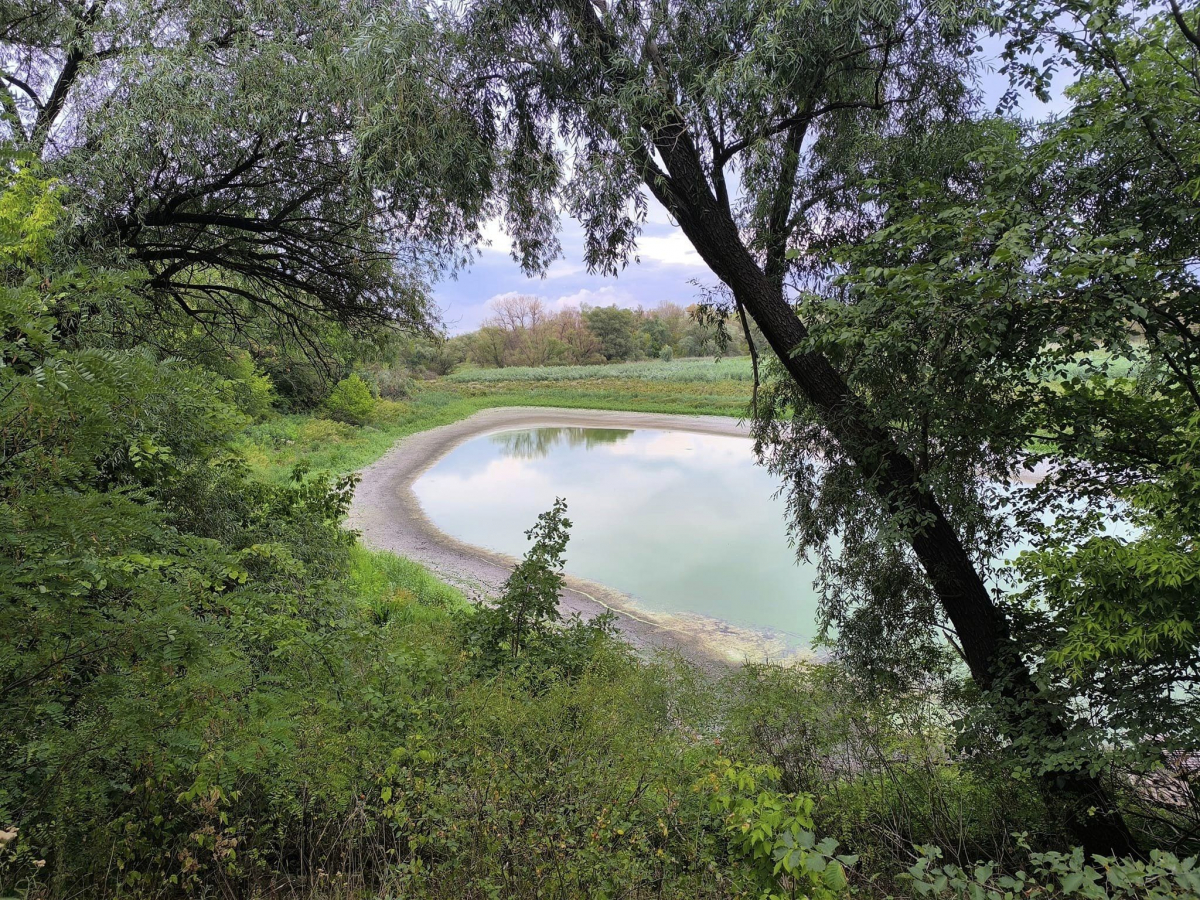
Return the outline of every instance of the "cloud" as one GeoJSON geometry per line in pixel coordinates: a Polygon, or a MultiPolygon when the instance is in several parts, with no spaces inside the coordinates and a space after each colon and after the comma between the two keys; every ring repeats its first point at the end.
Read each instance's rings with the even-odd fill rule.
{"type": "Polygon", "coordinates": [[[509,256],[512,251],[512,242],[504,230],[500,220],[493,217],[484,223],[481,229],[482,240],[479,249],[484,252],[497,253],[509,256]]]}
{"type": "Polygon", "coordinates": [[[640,264],[631,264],[616,278],[587,272],[582,263],[586,249],[581,227],[569,217],[562,222],[563,259],[555,260],[544,277],[527,277],[507,254],[511,244],[497,219],[486,223],[483,237],[493,242],[456,278],[443,280],[434,287],[434,297],[451,335],[475,330],[491,312],[489,303],[496,297],[514,293],[540,295],[549,308],[556,310],[585,304],[589,305],[651,308],[668,301],[686,306],[695,300],[696,290],[692,280],[712,280],[684,236],[662,216],[652,216],[639,243],[640,264]]]}
{"type": "Polygon", "coordinates": [[[646,216],[646,223],[652,226],[664,226],[674,228],[675,224],[670,215],[657,199],[643,191],[643,196],[647,199],[646,216]]]}
{"type": "Polygon", "coordinates": [[[553,297],[534,289],[505,291],[491,295],[483,304],[487,311],[494,311],[497,305],[504,300],[516,296],[533,296],[539,298],[548,309],[555,310],[578,308],[584,305],[591,306],[604,306],[615,305],[633,308],[638,305],[637,299],[626,290],[607,285],[596,289],[583,288],[572,293],[553,297]]]}
{"type": "Polygon", "coordinates": [[[494,294],[486,299],[484,305],[489,310],[494,310],[501,301],[514,297],[527,295],[532,292],[526,291],[522,291],[512,290],[494,294]]]}
{"type": "Polygon", "coordinates": [[[613,305],[630,308],[638,306],[641,301],[627,290],[610,285],[605,285],[597,289],[583,288],[569,295],[562,295],[548,303],[551,307],[557,309],[576,308],[584,305],[591,306],[609,306],[613,305]]]}
{"type": "Polygon", "coordinates": [[[661,264],[694,267],[704,267],[704,262],[681,231],[674,231],[664,235],[644,235],[638,239],[637,248],[638,256],[643,263],[652,262],[661,264]]]}
{"type": "Polygon", "coordinates": [[[549,266],[544,275],[544,279],[551,280],[562,278],[568,278],[586,273],[586,268],[582,263],[573,262],[563,259],[558,259],[549,266]]]}
{"type": "MultiPolygon", "coordinates": [[[[650,209],[646,224],[646,231],[637,240],[637,255],[643,263],[702,267],[704,263],[683,234],[672,222],[662,207],[655,204],[650,209]]],[[[550,266],[543,276],[548,280],[582,274],[586,269],[579,261],[583,247],[583,229],[574,219],[565,218],[560,235],[566,254],[550,266]]],[[[486,254],[511,255],[513,244],[500,219],[492,218],[484,223],[481,229],[482,240],[479,249],[486,254]]]]}

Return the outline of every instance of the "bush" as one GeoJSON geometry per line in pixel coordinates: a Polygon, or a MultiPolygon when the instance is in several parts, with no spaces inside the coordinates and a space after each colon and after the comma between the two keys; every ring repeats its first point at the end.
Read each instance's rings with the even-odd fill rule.
{"type": "Polygon", "coordinates": [[[408,399],[411,395],[414,382],[410,373],[402,368],[387,367],[376,369],[364,374],[363,378],[369,378],[375,385],[377,396],[382,399],[391,400],[408,399]]]}
{"type": "Polygon", "coordinates": [[[563,625],[558,607],[563,581],[564,556],[571,523],[566,517],[566,502],[559,497],[552,509],[540,515],[534,527],[526,533],[533,545],[505,583],[503,593],[493,606],[477,610],[465,624],[471,651],[481,669],[490,670],[505,667],[524,669],[531,675],[552,670],[568,676],[579,675],[598,648],[612,632],[612,617],[609,613],[586,623],[577,614],[563,625]]]}
{"type": "Polygon", "coordinates": [[[1011,836],[1018,831],[1037,832],[1042,846],[1062,846],[1069,838],[1054,830],[1054,823],[1031,784],[1016,781],[991,768],[986,759],[963,760],[954,752],[953,708],[947,709],[947,698],[919,692],[908,695],[864,691],[832,660],[818,666],[747,665],[725,677],[720,711],[724,746],[733,758],[776,767],[784,790],[821,797],[813,817],[818,830],[862,857],[862,870],[888,878],[910,865],[914,845],[935,845],[945,848],[948,862],[964,866],[976,859],[991,859],[1002,869],[1016,869],[1026,857],[1011,836]]]}
{"type": "Polygon", "coordinates": [[[371,421],[375,413],[376,401],[367,382],[356,373],[344,379],[336,385],[325,403],[325,409],[328,416],[334,420],[354,425],[362,425],[371,421]]]}
{"type": "Polygon", "coordinates": [[[966,868],[940,862],[941,850],[930,847],[920,847],[921,856],[906,874],[916,894],[934,900],[973,900],[977,898],[1003,898],[1024,897],[1033,900],[1074,897],[1084,900],[1194,900],[1200,896],[1200,870],[1195,857],[1180,860],[1172,854],[1156,850],[1151,851],[1149,860],[1115,859],[1097,856],[1089,862],[1080,847],[1069,853],[1030,853],[1028,867],[1010,874],[999,870],[993,863],[978,863],[966,868]]]}
{"type": "Polygon", "coordinates": [[[671,362],[674,354],[672,348],[668,345],[661,347],[658,356],[659,359],[664,362],[671,362]]]}
{"type": "MultiPolygon", "coordinates": [[[[205,896],[234,879],[278,865],[275,840],[292,840],[304,823],[296,808],[345,820],[357,806],[348,784],[363,782],[366,754],[346,749],[375,697],[381,723],[393,714],[385,704],[396,692],[382,664],[376,666],[378,686],[342,701],[347,689],[364,683],[367,667],[346,662],[368,638],[347,599],[345,578],[352,536],[340,527],[354,480],[295,479],[285,486],[255,483],[230,447],[245,418],[227,403],[228,382],[190,363],[160,358],[146,349],[118,350],[60,343],[47,300],[67,295],[102,309],[121,300],[106,272],[56,271],[0,234],[0,260],[16,258],[0,282],[0,330],[9,342],[0,375],[0,418],[7,426],[0,484],[0,757],[0,896],[164,895],[163,885],[205,896]],[[311,789],[309,772],[323,776],[311,789]]],[[[0,190],[0,219],[13,198],[0,190]]]]}
{"type": "Polygon", "coordinates": [[[221,392],[222,396],[255,421],[262,421],[271,413],[276,397],[273,382],[253,360],[248,352],[239,349],[234,351],[223,365],[214,367],[225,380],[221,392]]]}

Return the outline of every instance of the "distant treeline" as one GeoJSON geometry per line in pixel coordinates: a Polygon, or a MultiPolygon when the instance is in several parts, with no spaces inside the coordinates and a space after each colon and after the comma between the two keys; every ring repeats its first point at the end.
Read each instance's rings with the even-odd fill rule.
{"type": "MultiPolygon", "coordinates": [[[[552,310],[538,296],[508,295],[497,299],[492,305],[493,313],[477,331],[451,339],[447,350],[456,361],[466,361],[481,367],[575,365],[722,354],[736,356],[748,353],[746,337],[735,316],[724,322],[725,340],[721,338],[722,319],[697,315],[697,308],[665,303],[653,308],[628,309],[615,306],[586,306],[552,310]]],[[[762,336],[754,336],[757,347],[763,347],[762,336]]]]}

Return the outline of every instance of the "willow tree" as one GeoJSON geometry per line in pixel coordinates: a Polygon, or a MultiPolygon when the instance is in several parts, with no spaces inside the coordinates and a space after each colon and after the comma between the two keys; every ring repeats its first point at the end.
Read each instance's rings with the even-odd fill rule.
{"type": "MultiPolygon", "coordinates": [[[[1200,641],[1198,637],[1196,429],[1200,421],[1200,238],[1194,225],[1200,206],[1200,8],[1179,4],[1042,0],[1010,4],[1010,65],[1028,86],[1040,91],[1048,69],[1069,73],[1066,109],[1044,124],[984,121],[961,127],[953,144],[944,133],[896,143],[873,163],[867,197],[887,214],[875,234],[840,251],[846,274],[829,290],[805,299],[804,316],[819,322],[814,338],[906,440],[929,449],[928,478],[943,478],[964,461],[999,481],[1018,459],[1046,463],[1037,485],[1009,493],[1007,508],[990,510],[1000,528],[1023,532],[1022,584],[999,599],[1016,623],[1013,631],[1040,687],[1070,712],[1070,734],[1030,735],[1023,752],[1029,759],[1074,757],[1108,772],[1142,776],[1166,768],[1182,779],[1200,738],[1200,641]],[[1112,528],[1112,514],[1135,528],[1112,528]],[[1059,47],[1047,61],[1038,47],[1059,47]]],[[[1158,843],[1195,840],[1198,808],[1137,790],[1126,805],[1158,843]]]]}
{"type": "Polygon", "coordinates": [[[243,325],[252,316],[265,316],[296,338],[312,342],[313,321],[332,320],[349,325],[386,322],[425,328],[433,315],[425,289],[430,275],[459,258],[473,237],[490,176],[473,121],[458,116],[426,74],[438,70],[433,58],[412,64],[429,42],[429,23],[404,7],[381,11],[369,3],[305,0],[259,3],[252,0],[17,0],[0,10],[0,129],[7,140],[70,188],[67,200],[79,210],[76,247],[146,269],[151,309],[211,330],[243,325]],[[380,97],[378,53],[386,46],[391,86],[395,88],[395,53],[407,63],[403,103],[386,98],[404,125],[388,132],[389,146],[400,151],[386,181],[369,178],[362,163],[371,151],[361,126],[380,97]]]}
{"type": "MultiPolygon", "coordinates": [[[[1057,713],[1033,686],[1006,618],[981,577],[982,569],[911,451],[898,440],[889,423],[809,339],[811,330],[795,309],[794,284],[818,263],[807,251],[822,239],[822,228],[862,216],[852,186],[852,164],[871,135],[917,131],[960,115],[969,98],[963,71],[973,43],[971,24],[941,5],[913,0],[842,0],[823,4],[783,0],[482,0],[468,5],[457,24],[501,131],[505,167],[497,179],[516,256],[530,271],[542,268],[558,251],[555,216],[560,203],[585,226],[587,263],[593,270],[616,273],[633,254],[646,210],[645,190],[662,204],[736,305],[760,328],[820,431],[809,443],[823,443],[854,467],[858,490],[873,497],[890,533],[904,537],[976,683],[1005,711],[1011,736],[1062,729],[1057,713]]],[[[1049,766],[1041,785],[1089,851],[1125,853],[1135,849],[1129,831],[1096,777],[1078,768],[1049,766]]]]}

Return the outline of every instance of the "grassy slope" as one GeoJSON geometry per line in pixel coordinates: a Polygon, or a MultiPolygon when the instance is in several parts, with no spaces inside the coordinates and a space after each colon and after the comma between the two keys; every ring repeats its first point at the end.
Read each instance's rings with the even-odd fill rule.
{"type": "Polygon", "coordinates": [[[400,402],[381,401],[376,421],[368,426],[351,426],[311,416],[286,416],[249,428],[242,450],[252,467],[268,478],[284,479],[298,462],[315,471],[338,473],[356,470],[378,458],[400,438],[465,418],[482,409],[505,406],[545,406],[742,417],[747,412],[751,391],[748,361],[733,359],[715,363],[709,360],[637,363],[622,366],[568,367],[541,369],[467,370],[444,379],[419,385],[412,400],[400,402]]]}
{"type": "Polygon", "coordinates": [[[501,369],[462,369],[443,380],[450,382],[572,382],[610,379],[638,381],[704,383],[727,381],[752,381],[752,368],[749,356],[717,360],[706,358],[687,358],[669,362],[648,361],[599,365],[542,367],[512,367],[501,369]]]}

